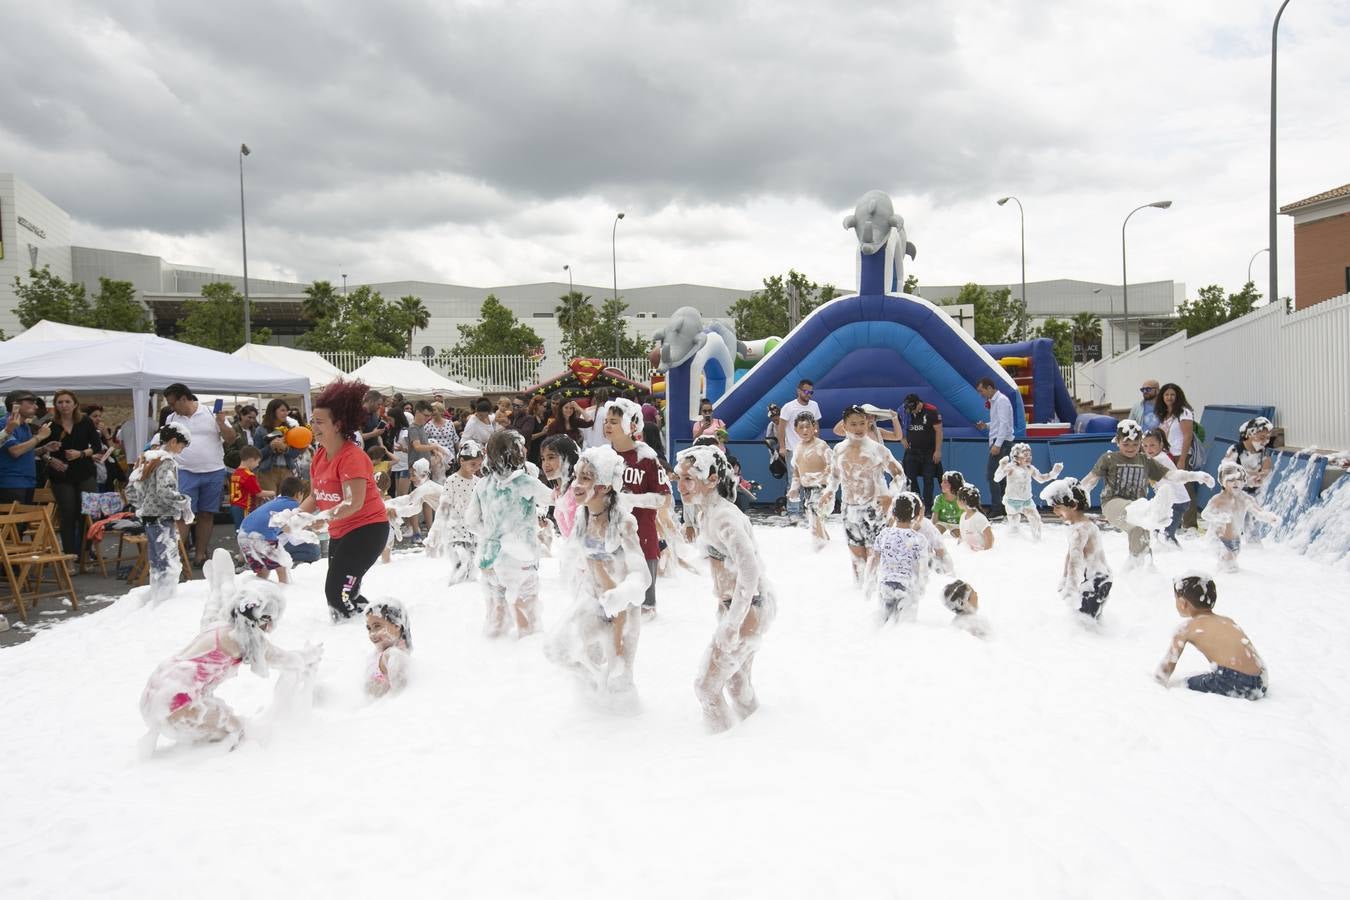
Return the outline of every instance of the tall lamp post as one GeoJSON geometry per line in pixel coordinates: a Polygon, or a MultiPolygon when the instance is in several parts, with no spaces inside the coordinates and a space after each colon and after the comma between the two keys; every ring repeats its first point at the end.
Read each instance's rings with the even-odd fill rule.
{"type": "Polygon", "coordinates": [[[245,216],[244,173],[243,159],[251,153],[247,144],[241,143],[239,154],[241,227],[241,237],[243,262],[244,314],[243,318],[245,345],[251,344],[251,317],[247,261],[246,221],[245,216]]]}
{"type": "Polygon", "coordinates": [[[1145,208],[1169,209],[1172,204],[1171,200],[1163,200],[1143,205],[1133,210],[1126,217],[1122,225],[1122,276],[1123,298],[1123,322],[1125,334],[1125,341],[1126,353],[1130,349],[1129,330],[1130,323],[1128,305],[1128,283],[1126,261],[1126,249],[1125,228],[1133,214],[1145,208]]]}
{"type": "Polygon", "coordinates": [[[1268,228],[1269,260],[1269,302],[1275,302],[1278,298],[1277,226],[1276,173],[1276,123],[1277,119],[1276,90],[1276,57],[1278,28],[1281,16],[1290,0],[1283,0],[1275,17],[1272,29],[1269,141],[1270,146],[1269,161],[1270,165],[1269,178],[1268,228]]]}
{"type": "Polygon", "coordinates": [[[346,272],[341,274],[342,282],[342,294],[345,299],[347,292],[347,280],[348,276],[346,272]]]}
{"type": "Polygon", "coordinates": [[[1021,243],[1021,297],[1023,317],[1020,337],[1025,340],[1027,321],[1025,256],[1024,211],[1019,199],[1014,196],[1006,196],[997,201],[998,205],[1003,206],[1010,200],[1016,203],[1019,209],[1019,227],[1021,243]]]}
{"type": "Polygon", "coordinates": [[[617,294],[617,280],[616,241],[617,225],[619,221],[625,218],[625,212],[619,212],[616,216],[612,230],[612,260],[615,310],[616,321],[615,326],[615,359],[618,360],[620,349],[621,319],[618,313],[617,294]]]}
{"type": "Polygon", "coordinates": [[[1252,265],[1257,257],[1263,252],[1267,252],[1270,248],[1263,248],[1255,252],[1249,261],[1247,269],[1247,284],[1253,283],[1251,271],[1252,265]]]}

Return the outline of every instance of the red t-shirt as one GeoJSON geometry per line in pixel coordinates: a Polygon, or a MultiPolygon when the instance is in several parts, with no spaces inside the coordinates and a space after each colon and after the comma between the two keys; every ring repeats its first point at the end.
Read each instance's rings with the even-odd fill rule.
{"type": "MultiPolygon", "coordinates": [[[[669,495],[671,491],[665,471],[654,456],[639,457],[639,448],[618,453],[627,465],[624,474],[624,492],[637,494],[648,493],[659,493],[669,495]]],[[[639,541],[645,560],[657,560],[660,554],[659,539],[656,521],[656,509],[637,508],[633,511],[637,524],[639,541]]]]}
{"type": "Polygon", "coordinates": [[[235,469],[229,479],[229,497],[231,505],[239,507],[246,513],[251,512],[255,506],[254,500],[261,491],[260,484],[252,471],[241,467],[235,469]]]}
{"type": "Polygon", "coordinates": [[[332,509],[342,502],[342,482],[352,480],[363,479],[366,483],[364,501],[359,511],[342,519],[329,521],[329,535],[334,538],[339,538],[359,527],[388,521],[382,498],[374,481],[372,461],[353,441],[348,441],[334,458],[330,459],[325,448],[320,446],[313,458],[310,473],[316,505],[320,510],[332,509]]]}

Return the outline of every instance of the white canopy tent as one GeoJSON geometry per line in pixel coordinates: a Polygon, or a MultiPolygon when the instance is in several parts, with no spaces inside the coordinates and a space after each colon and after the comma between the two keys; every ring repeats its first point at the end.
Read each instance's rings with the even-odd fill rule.
{"type": "Polygon", "coordinates": [[[149,437],[152,411],[149,397],[174,382],[183,382],[195,392],[300,395],[308,415],[310,379],[269,366],[148,334],[106,332],[110,336],[92,340],[11,340],[0,344],[0,393],[21,388],[44,394],[64,388],[77,392],[130,391],[133,399],[133,436],[124,439],[128,459],[135,459],[149,437]]]}
{"type": "Polygon", "coordinates": [[[291,373],[304,376],[309,379],[311,390],[317,390],[337,379],[346,377],[342,370],[330,363],[317,353],[288,347],[254,344],[248,344],[230,354],[237,358],[273,367],[291,373]]]}
{"type": "Polygon", "coordinates": [[[132,333],[92,328],[48,321],[44,319],[23,332],[9,339],[9,342],[27,343],[32,342],[103,340],[125,336],[132,333]]]}
{"type": "Polygon", "coordinates": [[[386,394],[398,392],[406,396],[429,397],[440,393],[446,401],[464,401],[476,399],[483,394],[480,390],[456,382],[437,373],[421,362],[411,360],[382,357],[374,357],[346,377],[361,380],[371,388],[386,394]]]}

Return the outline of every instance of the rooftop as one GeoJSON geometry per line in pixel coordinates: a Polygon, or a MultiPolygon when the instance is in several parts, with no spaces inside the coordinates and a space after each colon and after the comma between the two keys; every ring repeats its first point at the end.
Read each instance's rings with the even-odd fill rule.
{"type": "Polygon", "coordinates": [[[1328,201],[1346,198],[1350,198],[1350,183],[1338,187],[1286,205],[1280,208],[1280,214],[1286,214],[1303,210],[1328,201]]]}

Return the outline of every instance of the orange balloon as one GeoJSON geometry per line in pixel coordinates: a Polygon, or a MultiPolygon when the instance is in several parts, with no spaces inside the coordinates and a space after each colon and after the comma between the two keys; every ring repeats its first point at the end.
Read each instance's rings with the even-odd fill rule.
{"type": "Polygon", "coordinates": [[[284,438],[287,445],[295,449],[304,449],[310,447],[313,442],[313,433],[311,429],[305,426],[297,426],[291,428],[286,431],[284,438]]]}

